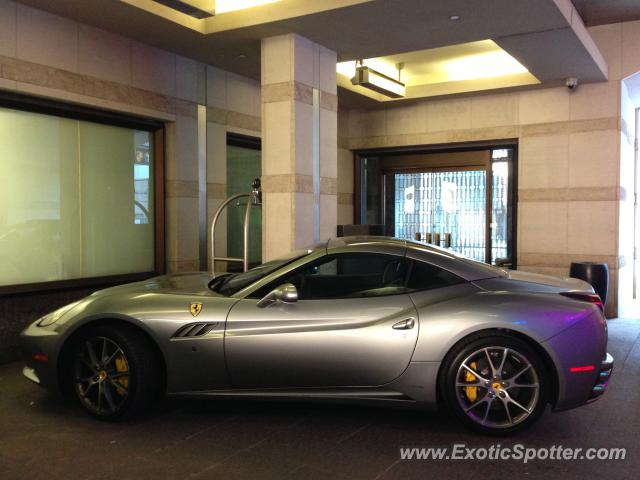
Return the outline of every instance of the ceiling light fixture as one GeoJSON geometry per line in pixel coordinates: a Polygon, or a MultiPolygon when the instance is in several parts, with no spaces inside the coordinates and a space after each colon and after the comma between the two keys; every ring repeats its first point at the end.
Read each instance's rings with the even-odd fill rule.
{"type": "Polygon", "coordinates": [[[255,7],[271,3],[279,2],[281,0],[215,0],[215,14],[218,14],[255,7]]]}
{"type": "Polygon", "coordinates": [[[460,15],[451,15],[449,18],[449,20],[453,21],[457,21],[461,19],[460,15]]]}
{"type": "Polygon", "coordinates": [[[215,0],[153,0],[156,2],[180,12],[198,19],[202,19],[212,17],[214,13],[213,5],[215,0]]]}
{"type": "Polygon", "coordinates": [[[367,66],[363,65],[361,60],[356,67],[355,77],[351,78],[351,83],[357,86],[361,86],[377,92],[392,98],[403,98],[406,94],[406,89],[405,84],[384,74],[376,71],[367,66]]]}
{"type": "Polygon", "coordinates": [[[529,71],[513,57],[503,50],[497,50],[478,54],[463,56],[447,62],[443,65],[443,69],[446,73],[449,81],[456,81],[473,80],[525,73],[529,71]]]}
{"type": "Polygon", "coordinates": [[[198,19],[203,19],[211,17],[218,14],[234,11],[246,9],[280,1],[281,0],[153,0],[156,2],[198,19]]]}

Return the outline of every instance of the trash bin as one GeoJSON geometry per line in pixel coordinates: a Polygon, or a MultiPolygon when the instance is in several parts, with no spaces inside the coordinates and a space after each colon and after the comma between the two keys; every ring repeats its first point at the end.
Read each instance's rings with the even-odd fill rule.
{"type": "Polygon", "coordinates": [[[572,262],[570,269],[570,277],[580,279],[585,281],[592,285],[595,291],[600,297],[604,305],[606,301],[609,281],[609,275],[608,266],[606,263],[588,262],[572,262]]]}

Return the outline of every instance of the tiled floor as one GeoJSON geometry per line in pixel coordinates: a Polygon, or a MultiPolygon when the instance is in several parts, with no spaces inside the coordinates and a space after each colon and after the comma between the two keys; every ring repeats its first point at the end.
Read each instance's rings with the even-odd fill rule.
{"type": "Polygon", "coordinates": [[[291,403],[212,401],[171,401],[161,405],[153,415],[142,420],[113,424],[92,420],[72,405],[58,401],[20,376],[21,364],[0,365],[0,480],[30,479],[224,479],[335,479],[522,478],[636,478],[640,463],[640,320],[611,320],[609,351],[616,357],[616,368],[612,383],[605,397],[593,404],[571,411],[555,414],[549,412],[530,430],[517,436],[496,440],[471,434],[461,429],[444,415],[370,408],[291,403]],[[528,447],[627,447],[625,461],[555,462],[535,461],[526,465],[519,462],[473,461],[403,461],[399,459],[399,446],[433,447],[464,443],[470,446],[488,446],[495,442],[505,446],[521,443],[528,447]]]}

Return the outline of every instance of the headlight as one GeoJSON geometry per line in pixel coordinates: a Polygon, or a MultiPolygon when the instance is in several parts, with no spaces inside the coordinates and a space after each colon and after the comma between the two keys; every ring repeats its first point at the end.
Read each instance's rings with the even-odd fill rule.
{"type": "Polygon", "coordinates": [[[74,302],[67,305],[55,311],[48,314],[43,317],[37,322],[37,326],[42,327],[50,326],[55,323],[66,313],[78,304],[80,302],[74,302]]]}

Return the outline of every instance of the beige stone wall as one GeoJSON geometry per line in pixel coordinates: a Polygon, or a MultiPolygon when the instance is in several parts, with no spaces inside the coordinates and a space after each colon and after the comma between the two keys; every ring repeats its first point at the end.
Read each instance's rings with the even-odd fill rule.
{"type": "Polygon", "coordinates": [[[349,110],[343,110],[338,112],[338,140],[337,163],[337,223],[341,225],[357,223],[354,220],[354,156],[352,151],[348,147],[348,140],[349,136],[348,132],[349,110]]]}
{"type": "Polygon", "coordinates": [[[262,162],[263,206],[263,255],[265,260],[270,260],[334,236],[337,222],[337,118],[336,53],[295,34],[289,34],[262,39],[261,81],[262,85],[261,96],[264,140],[262,162]],[[314,154],[319,160],[318,170],[314,170],[314,154]],[[314,152],[314,141],[318,147],[314,152]]]}
{"type": "Polygon", "coordinates": [[[149,117],[166,122],[166,225],[167,267],[169,271],[198,270],[198,139],[197,104],[207,104],[208,209],[211,214],[220,198],[226,196],[226,131],[233,131],[253,135],[260,135],[260,94],[257,82],[210,67],[196,61],[116,35],[7,0],[0,0],[0,89],[149,117]]]}
{"type": "MultiPolygon", "coordinates": [[[[207,193],[208,225],[210,226],[216,211],[227,196],[227,148],[226,137],[229,132],[257,137],[261,137],[261,124],[260,87],[258,82],[208,65],[206,69],[207,141],[207,193]]],[[[216,233],[216,256],[227,256],[227,228],[226,209],[221,215],[216,233]]],[[[216,262],[216,271],[225,271],[227,267],[225,262],[216,262]]],[[[211,261],[211,238],[208,234],[208,266],[211,261]]]]}
{"type": "MultiPolygon", "coordinates": [[[[607,262],[611,270],[611,285],[607,309],[609,315],[617,312],[618,268],[628,262],[628,248],[621,249],[619,242],[619,222],[626,221],[629,209],[621,210],[621,199],[627,198],[628,185],[621,181],[621,176],[628,178],[621,170],[621,145],[627,145],[629,137],[621,117],[621,79],[640,70],[640,21],[591,28],[590,33],[609,65],[609,82],[580,85],[576,92],[570,92],[565,87],[532,89],[500,94],[486,94],[460,98],[425,101],[399,107],[341,112],[347,124],[338,144],[348,150],[383,147],[436,144],[505,139],[517,139],[519,143],[518,173],[518,265],[523,270],[556,275],[566,275],[571,261],[590,260],[607,262]]],[[[340,174],[348,176],[345,161],[340,174]]]]}

